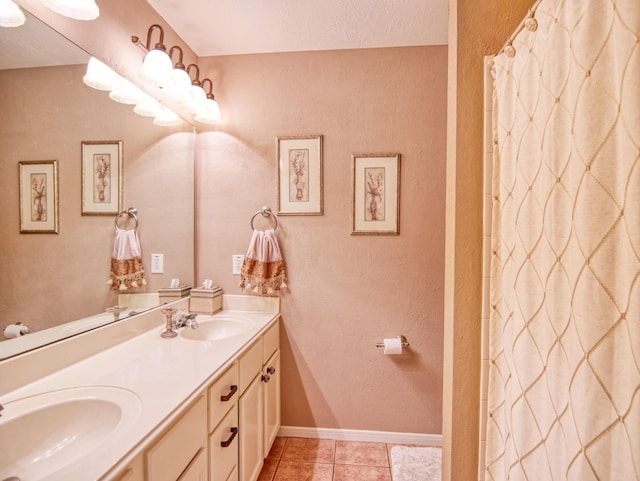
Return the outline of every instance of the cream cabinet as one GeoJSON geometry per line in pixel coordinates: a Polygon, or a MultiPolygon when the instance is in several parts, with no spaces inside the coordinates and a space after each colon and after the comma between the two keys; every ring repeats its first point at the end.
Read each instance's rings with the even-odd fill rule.
{"type": "Polygon", "coordinates": [[[264,459],[269,452],[280,427],[280,368],[279,345],[279,323],[276,322],[240,359],[240,384],[242,388],[239,404],[240,441],[239,464],[239,481],[255,481],[258,477],[262,468],[264,459]]]}
{"type": "Polygon", "coordinates": [[[116,479],[116,481],[144,481],[144,464],[143,457],[140,455],[132,462],[129,465],[116,479]]]}
{"type": "Polygon", "coordinates": [[[256,481],[261,471],[264,459],[269,452],[280,427],[280,370],[279,323],[277,321],[219,375],[167,430],[158,437],[149,448],[124,469],[116,481],[256,481]]]}
{"type": "Polygon", "coordinates": [[[208,422],[209,433],[208,444],[209,470],[210,474],[209,481],[237,481],[237,473],[235,479],[231,476],[237,472],[238,456],[239,449],[238,444],[239,425],[238,421],[239,375],[238,362],[234,363],[208,390],[209,415],[208,422]]]}
{"type": "MultiPolygon", "coordinates": [[[[202,395],[197,400],[145,454],[146,468],[146,481],[199,481],[197,472],[199,464],[190,472],[196,458],[206,446],[207,433],[206,429],[207,409],[206,396],[202,395]]],[[[205,458],[205,476],[201,481],[206,481],[206,455],[205,458]]]]}

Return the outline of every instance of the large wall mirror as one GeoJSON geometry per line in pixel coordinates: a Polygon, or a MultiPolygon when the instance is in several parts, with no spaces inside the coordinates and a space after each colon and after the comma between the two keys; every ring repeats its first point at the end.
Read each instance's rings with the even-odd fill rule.
{"type": "MultiPolygon", "coordinates": [[[[193,127],[186,122],[176,127],[155,126],[150,119],[136,115],[130,106],[111,101],[107,93],[89,88],[81,82],[90,55],[27,13],[27,22],[19,28],[0,28],[0,178],[0,329],[21,321],[33,331],[24,338],[43,332],[50,333],[47,343],[79,331],[64,328],[70,322],[104,313],[107,308],[119,304],[119,294],[107,285],[114,242],[115,215],[88,215],[82,212],[82,142],[121,141],[123,146],[122,209],[137,208],[139,222],[138,231],[148,285],[125,293],[155,293],[175,278],[188,285],[194,284],[194,161],[195,135],[193,127]],[[56,160],[58,171],[58,233],[20,233],[19,162],[56,160]],[[151,273],[151,254],[164,254],[163,273],[151,273]]],[[[7,347],[18,338],[0,342],[0,359],[16,353],[16,349],[7,347]]],[[[124,315],[141,306],[132,306],[124,315]]]]}

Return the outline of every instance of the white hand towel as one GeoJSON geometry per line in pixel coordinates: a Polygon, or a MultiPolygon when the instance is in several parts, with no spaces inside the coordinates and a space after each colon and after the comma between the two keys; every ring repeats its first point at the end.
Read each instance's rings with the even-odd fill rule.
{"type": "Polygon", "coordinates": [[[273,229],[265,231],[254,230],[252,236],[249,247],[244,259],[241,271],[241,279],[239,287],[250,289],[257,294],[266,295],[271,295],[286,288],[286,275],[285,262],[282,257],[278,243],[277,238],[273,229]]]}
{"type": "Polygon", "coordinates": [[[141,256],[141,250],[136,229],[126,230],[116,227],[114,244],[111,262],[111,274],[108,282],[114,290],[122,291],[146,285],[145,273],[141,256]]]}

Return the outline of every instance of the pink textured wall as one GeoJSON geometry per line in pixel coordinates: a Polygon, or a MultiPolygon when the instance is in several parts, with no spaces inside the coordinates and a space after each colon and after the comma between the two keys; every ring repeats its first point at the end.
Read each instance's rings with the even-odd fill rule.
{"type": "Polygon", "coordinates": [[[402,48],[236,56],[200,59],[201,70],[211,74],[225,122],[220,128],[199,133],[197,141],[197,281],[211,277],[228,293],[240,293],[237,276],[231,276],[231,255],[246,252],[250,236],[249,218],[264,204],[277,209],[275,138],[280,135],[322,134],[324,138],[324,216],[280,216],[277,233],[288,268],[290,290],[282,297],[282,417],[283,425],[441,434],[442,412],[442,374],[447,47],[402,48]],[[399,236],[351,236],[351,153],[396,152],[402,154],[401,181],[401,223],[399,236]],[[384,356],[374,343],[401,334],[406,335],[412,347],[401,356],[384,356]]]}
{"type": "Polygon", "coordinates": [[[169,283],[171,276],[190,282],[192,275],[194,133],[190,124],[169,128],[155,126],[151,120],[134,114],[131,107],[111,101],[107,93],[86,87],[81,80],[87,66],[75,66],[6,70],[0,71],[0,109],[3,121],[0,126],[0,267],[0,326],[21,320],[34,331],[102,312],[107,307],[117,304],[117,296],[107,285],[114,234],[114,216],[81,216],[81,141],[123,140],[123,206],[138,208],[140,221],[139,232],[144,261],[148,268],[149,253],[165,253],[165,274],[148,274],[148,285],[139,292],[153,292],[169,283]],[[24,160],[58,160],[60,234],[19,234],[18,162],[24,160]]]}

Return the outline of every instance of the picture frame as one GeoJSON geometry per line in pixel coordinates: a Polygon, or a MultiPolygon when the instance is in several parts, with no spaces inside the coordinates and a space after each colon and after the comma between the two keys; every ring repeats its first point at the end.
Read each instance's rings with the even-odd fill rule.
{"type": "Polygon", "coordinates": [[[59,205],[58,182],[58,169],[57,160],[49,160],[45,161],[19,161],[19,190],[20,234],[59,234],[59,205]]]}
{"type": "Polygon", "coordinates": [[[352,154],[353,177],[352,198],[352,216],[352,235],[399,235],[400,215],[400,167],[401,155],[397,153],[376,153],[372,154],[352,154]]]}
{"type": "Polygon", "coordinates": [[[123,182],[123,141],[81,141],[82,187],[81,191],[82,203],[81,211],[82,215],[115,215],[122,210],[123,182]]]}
{"type": "Polygon", "coordinates": [[[280,136],[276,138],[276,157],[278,169],[278,215],[323,215],[323,162],[322,135],[304,135],[302,136],[280,136]]]}

